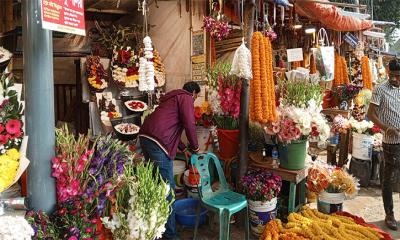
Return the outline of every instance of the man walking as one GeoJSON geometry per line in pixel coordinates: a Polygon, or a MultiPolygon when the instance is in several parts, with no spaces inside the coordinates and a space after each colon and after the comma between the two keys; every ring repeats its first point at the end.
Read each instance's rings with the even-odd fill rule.
{"type": "Polygon", "coordinates": [[[374,89],[367,116],[372,121],[384,131],[383,147],[384,155],[384,173],[382,185],[382,194],[386,216],[385,221],[387,227],[393,230],[397,230],[397,223],[394,217],[393,206],[393,185],[400,183],[400,60],[395,59],[390,61],[389,66],[389,80],[379,85],[374,89]]]}

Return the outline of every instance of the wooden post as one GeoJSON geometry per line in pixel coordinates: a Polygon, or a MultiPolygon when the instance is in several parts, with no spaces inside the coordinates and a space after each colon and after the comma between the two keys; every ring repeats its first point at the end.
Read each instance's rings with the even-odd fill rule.
{"type": "Polygon", "coordinates": [[[347,164],[348,159],[349,149],[350,135],[349,130],[348,132],[340,134],[339,153],[339,159],[338,166],[341,167],[347,164]]]}

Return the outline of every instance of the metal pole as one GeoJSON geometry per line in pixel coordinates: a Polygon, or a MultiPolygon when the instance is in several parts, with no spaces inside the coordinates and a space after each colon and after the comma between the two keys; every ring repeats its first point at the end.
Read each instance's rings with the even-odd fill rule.
{"type": "MultiPolygon", "coordinates": [[[[239,178],[245,175],[248,165],[248,142],[249,134],[248,136],[249,126],[249,102],[250,88],[250,84],[249,80],[244,80],[243,78],[242,85],[241,95],[240,114],[240,124],[239,128],[240,132],[240,142],[239,165],[239,178]]],[[[253,3],[246,9],[245,13],[249,13],[244,15],[249,18],[246,19],[247,25],[247,45],[250,47],[252,32],[253,34],[254,18],[254,0],[253,3]]],[[[238,183],[240,181],[235,181],[238,183]]]]}
{"type": "Polygon", "coordinates": [[[53,54],[52,31],[42,29],[40,17],[41,18],[40,0],[22,0],[23,29],[23,55],[25,94],[26,109],[25,107],[26,127],[27,135],[29,136],[28,151],[28,157],[31,162],[27,171],[28,179],[28,202],[30,207],[37,210],[41,209],[47,212],[51,212],[55,205],[55,182],[51,175],[51,160],[54,155],[55,140],[54,97],[53,64],[53,54]]]}

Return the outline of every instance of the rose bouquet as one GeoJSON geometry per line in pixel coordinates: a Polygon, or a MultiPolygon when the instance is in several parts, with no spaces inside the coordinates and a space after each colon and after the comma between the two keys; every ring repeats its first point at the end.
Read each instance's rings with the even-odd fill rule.
{"type": "Polygon", "coordinates": [[[360,121],[357,120],[353,118],[351,118],[348,122],[348,129],[349,129],[353,132],[355,132],[359,134],[364,134],[372,136],[381,132],[381,129],[371,121],[364,120],[360,121]]]}
{"type": "Polygon", "coordinates": [[[211,107],[208,101],[204,101],[201,106],[196,106],[195,109],[195,116],[196,126],[201,126],[208,127],[212,126],[213,122],[213,115],[211,107]]]}
{"type": "Polygon", "coordinates": [[[273,173],[262,170],[250,170],[241,178],[240,183],[241,192],[246,195],[247,199],[254,201],[263,201],[261,202],[269,201],[278,196],[280,192],[282,184],[282,180],[280,176],[276,175],[273,173]]]}
{"type": "Polygon", "coordinates": [[[111,62],[112,68],[112,76],[114,80],[118,86],[123,87],[129,88],[138,87],[139,73],[139,59],[137,55],[135,55],[135,50],[130,47],[125,47],[127,48],[122,48],[118,50],[114,47],[113,53],[112,64],[111,62]]]}
{"type": "Polygon", "coordinates": [[[106,88],[108,87],[108,74],[103,65],[101,64],[99,56],[87,56],[86,59],[86,73],[88,82],[91,89],[96,92],[102,91],[106,88]]]}
{"type": "Polygon", "coordinates": [[[122,186],[116,193],[116,199],[115,210],[111,217],[106,217],[102,218],[103,224],[112,231],[114,239],[151,240],[162,237],[162,235],[165,230],[165,226],[171,210],[171,204],[167,199],[171,192],[168,184],[164,182],[152,164],[147,164],[141,163],[134,169],[131,165],[127,165],[122,180],[122,186]]]}
{"type": "Polygon", "coordinates": [[[329,137],[330,129],[324,116],[320,112],[320,108],[316,106],[314,101],[310,100],[308,104],[310,106],[306,108],[301,108],[293,106],[289,106],[283,107],[278,108],[278,120],[267,125],[265,128],[266,133],[270,135],[276,135],[279,141],[283,143],[291,143],[292,141],[305,140],[309,139],[315,141],[325,141],[329,137]]]}

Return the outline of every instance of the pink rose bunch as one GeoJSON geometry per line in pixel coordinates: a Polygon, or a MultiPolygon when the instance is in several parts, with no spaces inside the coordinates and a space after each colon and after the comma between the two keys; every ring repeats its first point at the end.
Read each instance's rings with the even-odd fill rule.
{"type": "Polygon", "coordinates": [[[53,171],[52,176],[56,178],[57,198],[58,202],[64,202],[82,194],[83,189],[82,188],[83,182],[86,178],[83,178],[84,172],[88,167],[90,162],[89,160],[93,152],[92,150],[87,150],[78,158],[73,157],[69,154],[65,154],[61,152],[60,154],[52,159],[52,167],[53,171]]]}
{"type": "Polygon", "coordinates": [[[219,41],[223,40],[224,39],[228,36],[230,32],[230,28],[228,22],[225,22],[216,20],[210,16],[206,16],[208,17],[203,17],[203,28],[208,32],[209,32],[211,37],[219,41]]]}
{"type": "Polygon", "coordinates": [[[220,98],[220,102],[223,113],[226,116],[230,116],[234,118],[238,118],[240,113],[240,103],[241,85],[241,81],[224,81],[221,75],[219,77],[219,84],[218,93],[220,98]]]}
{"type": "Polygon", "coordinates": [[[296,122],[292,120],[294,119],[284,118],[270,124],[268,126],[266,129],[267,133],[271,135],[277,135],[279,140],[282,142],[291,142],[300,139],[302,135],[300,130],[296,123],[296,122]]]}

